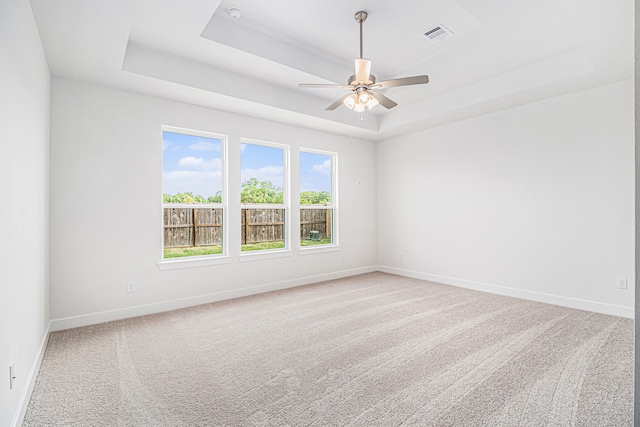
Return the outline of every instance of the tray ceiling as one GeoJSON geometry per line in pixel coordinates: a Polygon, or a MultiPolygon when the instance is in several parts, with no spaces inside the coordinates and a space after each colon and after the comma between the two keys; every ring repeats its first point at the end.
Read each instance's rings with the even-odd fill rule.
{"type": "Polygon", "coordinates": [[[242,0],[205,1],[149,0],[30,0],[51,72],[55,76],[85,81],[278,121],[374,140],[378,140],[570,92],[633,77],[633,28],[634,4],[632,0],[483,1],[459,0],[350,1],[332,0],[302,2],[242,0]],[[392,88],[381,91],[400,105],[390,110],[379,107],[361,116],[343,107],[331,112],[324,109],[345,92],[335,89],[300,89],[298,83],[344,83],[353,72],[353,59],[359,55],[359,29],[353,14],[362,9],[370,14],[364,25],[364,56],[372,60],[372,72],[379,80],[422,74],[430,75],[429,85],[392,88]],[[454,34],[436,44],[428,40],[423,33],[436,25],[443,25],[454,34]],[[244,14],[236,20],[227,11],[231,6],[240,8],[244,14]]]}

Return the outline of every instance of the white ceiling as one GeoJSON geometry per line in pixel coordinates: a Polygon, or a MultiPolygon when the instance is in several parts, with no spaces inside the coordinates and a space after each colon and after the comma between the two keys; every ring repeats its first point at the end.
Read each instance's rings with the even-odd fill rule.
{"type": "Polygon", "coordinates": [[[375,140],[386,138],[586,88],[633,77],[634,51],[634,0],[298,0],[30,0],[52,75],[153,95],[287,123],[375,140]],[[353,59],[359,56],[359,27],[353,15],[361,9],[370,14],[364,25],[364,56],[373,61],[372,72],[379,80],[423,74],[431,77],[428,85],[391,88],[381,91],[400,105],[388,111],[380,106],[358,119],[358,114],[343,107],[331,112],[324,109],[345,93],[338,89],[300,89],[298,83],[344,83],[353,72],[353,59]],[[422,33],[441,23],[454,34],[434,45],[422,33]],[[239,19],[232,18],[226,11],[232,5],[244,11],[239,19]]]}

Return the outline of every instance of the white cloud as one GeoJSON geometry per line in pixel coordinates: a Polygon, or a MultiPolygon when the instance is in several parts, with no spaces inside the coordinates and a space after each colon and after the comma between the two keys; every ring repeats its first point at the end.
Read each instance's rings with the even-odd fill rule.
{"type": "Polygon", "coordinates": [[[181,180],[188,180],[201,175],[201,172],[196,171],[176,170],[178,171],[164,172],[164,177],[165,181],[171,181],[173,182],[181,180]]]}
{"type": "Polygon", "coordinates": [[[184,157],[186,158],[181,158],[178,163],[179,166],[189,168],[196,168],[200,166],[204,163],[204,159],[200,158],[190,157],[184,157]]]}
{"type": "Polygon", "coordinates": [[[162,144],[163,142],[163,146],[162,150],[164,151],[170,146],[171,142],[163,139],[162,144]]]}
{"type": "Polygon", "coordinates": [[[182,158],[178,161],[178,165],[184,168],[195,170],[210,171],[220,171],[222,168],[222,163],[221,159],[215,158],[207,161],[202,158],[198,158],[189,156],[182,158]]]}
{"type": "Polygon", "coordinates": [[[202,170],[213,171],[221,171],[222,169],[222,163],[221,159],[215,158],[208,161],[205,161],[202,165],[202,170]]]}
{"type": "Polygon", "coordinates": [[[283,167],[281,166],[275,166],[269,165],[271,166],[266,166],[261,168],[257,170],[258,173],[263,174],[275,176],[282,176],[283,172],[283,167]]]}
{"type": "Polygon", "coordinates": [[[331,161],[332,160],[328,159],[321,164],[314,165],[312,168],[313,170],[314,171],[322,173],[326,175],[330,175],[331,173],[331,161]]]}
{"type": "Polygon", "coordinates": [[[164,172],[163,177],[163,193],[170,194],[174,194],[184,192],[190,192],[196,195],[201,195],[205,197],[213,195],[221,189],[221,171],[205,171],[177,170],[179,171],[164,172]]]}
{"type": "Polygon", "coordinates": [[[190,145],[189,146],[190,149],[196,151],[220,151],[221,148],[219,143],[214,143],[209,141],[203,140],[199,140],[195,143],[190,145]]]}

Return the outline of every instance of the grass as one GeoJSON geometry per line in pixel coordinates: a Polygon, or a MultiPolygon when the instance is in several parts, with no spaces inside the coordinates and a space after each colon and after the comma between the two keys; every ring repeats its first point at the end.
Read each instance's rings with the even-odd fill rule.
{"type": "MultiPolygon", "coordinates": [[[[275,241],[271,242],[264,242],[253,244],[242,244],[242,251],[252,251],[261,250],[276,249],[280,249],[284,248],[284,241],[275,241]]],[[[330,238],[323,238],[319,241],[314,241],[306,239],[300,241],[300,246],[310,246],[331,244],[332,243],[330,238]]]]}
{"type": "Polygon", "coordinates": [[[284,241],[274,241],[270,242],[263,242],[252,244],[242,244],[242,252],[249,251],[265,250],[272,249],[280,249],[284,248],[284,241]]]}
{"type": "MultiPolygon", "coordinates": [[[[174,258],[209,255],[222,253],[222,245],[217,245],[213,246],[190,247],[182,248],[164,248],[164,259],[174,258]]],[[[242,252],[275,249],[284,249],[284,241],[274,241],[272,242],[264,242],[252,244],[242,244],[242,252]]],[[[301,247],[320,245],[326,245],[332,243],[330,238],[323,238],[319,241],[314,241],[306,239],[300,241],[301,247]]]]}
{"type": "Polygon", "coordinates": [[[199,256],[217,254],[222,254],[222,245],[216,245],[214,246],[189,247],[183,248],[164,248],[164,258],[174,258],[194,256],[199,256]]]}
{"type": "Polygon", "coordinates": [[[330,244],[332,243],[331,238],[323,238],[319,241],[315,241],[306,239],[300,241],[300,245],[303,247],[307,246],[322,245],[330,244]]]}

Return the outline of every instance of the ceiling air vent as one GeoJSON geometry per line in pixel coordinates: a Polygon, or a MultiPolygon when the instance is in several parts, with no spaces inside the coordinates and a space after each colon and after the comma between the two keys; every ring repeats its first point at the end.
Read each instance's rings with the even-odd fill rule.
{"type": "Polygon", "coordinates": [[[424,36],[428,38],[432,43],[437,43],[452,35],[453,33],[442,25],[438,25],[430,29],[424,33],[424,36]]]}

